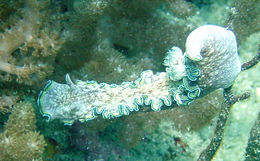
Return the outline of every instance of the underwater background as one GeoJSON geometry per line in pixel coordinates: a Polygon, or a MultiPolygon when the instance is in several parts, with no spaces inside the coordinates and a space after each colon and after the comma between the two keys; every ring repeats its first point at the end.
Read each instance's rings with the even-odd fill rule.
{"type": "Polygon", "coordinates": [[[231,90],[234,95],[240,95],[246,92],[250,93],[250,97],[232,105],[226,105],[222,88],[194,101],[191,105],[172,108],[158,112],[139,112],[135,114],[114,119],[98,119],[82,123],[76,121],[70,126],[64,126],[63,122],[57,119],[48,122],[41,114],[37,102],[38,95],[49,79],[64,84],[67,72],[73,80],[94,80],[99,83],[103,82],[120,84],[125,81],[132,81],[137,79],[142,71],[150,69],[155,73],[165,71],[162,63],[166,53],[173,45],[185,50],[185,41],[190,32],[202,25],[211,24],[219,25],[228,28],[234,32],[237,38],[240,60],[242,64],[249,61],[255,56],[260,54],[260,0],[109,0],[0,0],[0,161],[28,161],[32,160],[55,161],[147,161],[191,161],[195,160],[234,161],[260,161],[260,67],[259,63],[247,70],[241,72],[235,80],[231,90]]]}

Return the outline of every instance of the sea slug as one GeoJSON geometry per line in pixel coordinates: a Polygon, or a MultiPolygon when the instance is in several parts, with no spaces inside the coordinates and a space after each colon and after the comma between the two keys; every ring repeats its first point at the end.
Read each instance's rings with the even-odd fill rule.
{"type": "Polygon", "coordinates": [[[74,83],[67,74],[66,76],[66,85],[50,80],[45,87],[40,93],[37,101],[43,116],[47,116],[50,119],[60,119],[66,124],[71,125],[75,120],[86,121],[96,118],[99,114],[108,119],[128,115],[133,111],[137,111],[144,106],[151,106],[152,111],[160,111],[163,106],[171,106],[175,104],[180,105],[188,105],[195,99],[212,91],[219,88],[226,88],[230,86],[240,71],[241,67],[237,51],[237,45],[235,36],[232,31],[216,25],[205,25],[194,30],[188,37],[186,43],[186,52],[183,54],[182,50],[177,47],[173,47],[168,51],[163,63],[166,67],[166,72],[157,73],[155,74],[149,70],[142,72],[140,78],[131,82],[124,82],[120,85],[103,83],[98,84],[96,81],[82,81],[78,80],[74,83]]]}

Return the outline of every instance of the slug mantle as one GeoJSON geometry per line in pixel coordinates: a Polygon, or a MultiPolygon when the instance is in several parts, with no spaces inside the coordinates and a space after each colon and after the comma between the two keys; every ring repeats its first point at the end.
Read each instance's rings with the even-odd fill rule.
{"type": "Polygon", "coordinates": [[[150,106],[153,111],[160,111],[163,106],[184,105],[189,105],[194,99],[207,94],[219,88],[226,88],[232,85],[234,80],[240,71],[241,67],[237,52],[237,45],[235,36],[233,32],[222,27],[214,25],[206,25],[198,28],[191,32],[186,41],[186,51],[183,55],[182,50],[177,47],[172,47],[167,53],[163,63],[166,67],[166,72],[153,74],[150,70],[142,72],[140,78],[131,82],[124,82],[120,85],[103,83],[98,84],[96,81],[83,81],[77,80],[74,84],[68,75],[66,75],[66,84],[61,84],[54,81],[50,80],[45,87],[40,93],[37,102],[40,108],[42,114],[50,119],[61,119],[64,123],[68,125],[72,124],[75,120],[84,121],[95,119],[99,114],[104,118],[115,118],[124,115],[128,115],[133,111],[137,111],[144,106],[150,106]]]}

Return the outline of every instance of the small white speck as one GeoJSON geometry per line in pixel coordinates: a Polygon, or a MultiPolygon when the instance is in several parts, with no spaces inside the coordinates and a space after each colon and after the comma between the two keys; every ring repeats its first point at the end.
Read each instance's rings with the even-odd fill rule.
{"type": "Polygon", "coordinates": [[[242,107],[243,109],[247,108],[246,104],[243,104],[242,107]]]}
{"type": "Polygon", "coordinates": [[[116,68],[116,71],[119,73],[121,73],[123,70],[120,65],[116,68]]]}

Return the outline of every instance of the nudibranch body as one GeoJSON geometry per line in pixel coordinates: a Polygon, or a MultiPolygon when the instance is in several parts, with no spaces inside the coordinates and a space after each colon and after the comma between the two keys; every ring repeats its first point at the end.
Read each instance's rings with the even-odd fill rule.
{"type": "Polygon", "coordinates": [[[233,81],[241,70],[241,66],[237,52],[237,47],[236,38],[233,32],[225,28],[213,25],[206,25],[201,27],[200,27],[195,30],[191,32],[186,41],[186,54],[189,58],[193,60],[194,64],[200,69],[201,73],[200,77],[198,79],[197,83],[200,87],[203,90],[207,93],[219,88],[226,88],[232,85],[233,81]]]}
{"type": "Polygon", "coordinates": [[[137,111],[144,106],[151,106],[152,111],[160,111],[163,106],[172,106],[173,104],[182,105],[187,105],[200,96],[219,88],[226,88],[230,86],[240,71],[240,63],[238,57],[236,40],[233,32],[219,26],[211,25],[205,25],[194,30],[188,37],[186,43],[186,51],[183,55],[182,50],[177,47],[170,49],[163,63],[166,67],[166,72],[153,74],[150,70],[142,72],[140,78],[131,82],[124,82],[120,85],[103,83],[98,84],[96,81],[88,81],[84,82],[79,80],[73,83],[68,75],[66,75],[66,84],[61,84],[54,81],[49,81],[42,92],[40,92],[38,99],[38,105],[40,106],[43,116],[47,116],[51,119],[60,119],[67,124],[71,124],[74,120],[85,121],[93,119],[100,115],[104,118],[113,118],[126,115],[133,111],[137,111]]]}

